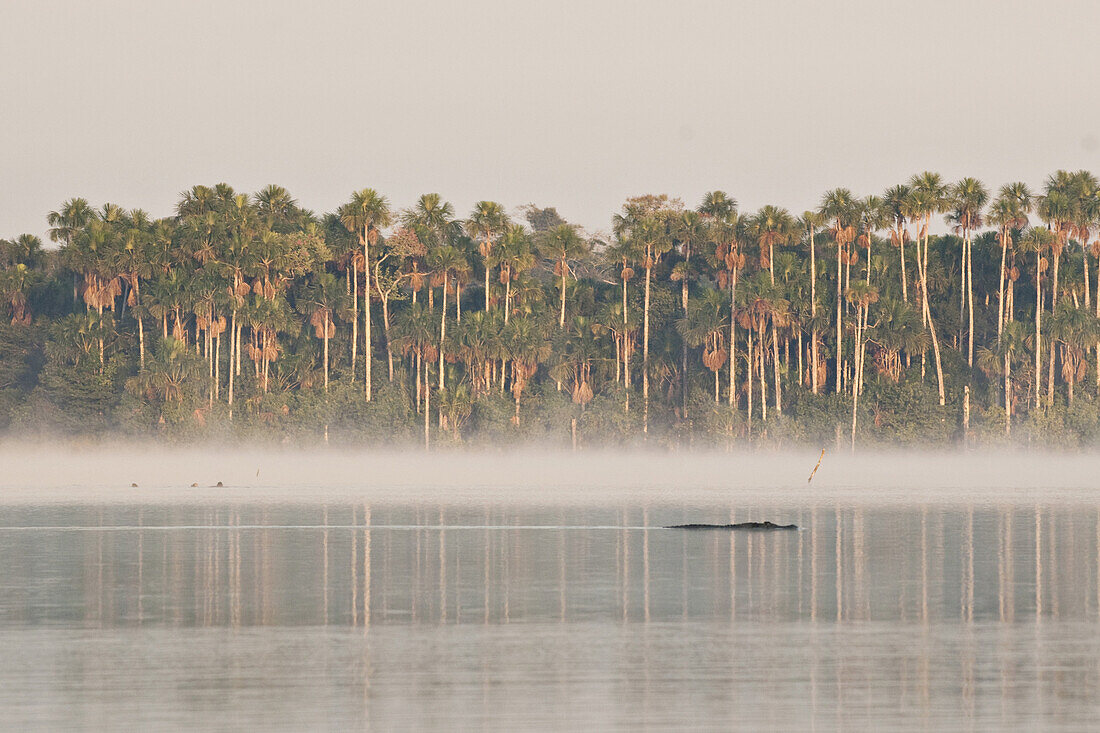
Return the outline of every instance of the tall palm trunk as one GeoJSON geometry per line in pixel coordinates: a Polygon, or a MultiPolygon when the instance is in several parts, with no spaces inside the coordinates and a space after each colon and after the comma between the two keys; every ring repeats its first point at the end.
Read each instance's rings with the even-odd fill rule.
{"type": "Polygon", "coordinates": [[[415,376],[415,397],[417,414],[420,414],[422,402],[422,371],[421,367],[422,357],[421,350],[417,349],[415,353],[415,360],[414,364],[415,376]]]}
{"type": "MultiPolygon", "coordinates": [[[[1096,383],[1098,395],[1100,395],[1100,338],[1096,343],[1096,383]]],[[[1096,313],[1096,317],[1100,319],[1100,257],[1098,257],[1097,268],[1097,276],[1096,280],[1097,284],[1096,313]]]]}
{"type": "Polygon", "coordinates": [[[510,292],[511,270],[510,266],[505,268],[506,282],[504,321],[505,325],[509,324],[510,308],[510,292]]]}
{"type": "Polygon", "coordinates": [[[429,364],[427,360],[424,360],[424,414],[424,442],[425,450],[430,450],[430,395],[429,372],[429,364]]]}
{"type": "Polygon", "coordinates": [[[777,330],[773,315],[771,326],[772,336],[774,383],[775,408],[778,415],[782,415],[782,406],[781,408],[782,397],[780,373],[780,364],[777,330]]]}
{"type": "Polygon", "coordinates": [[[751,324],[746,328],[747,334],[747,373],[746,377],[747,391],[747,416],[749,433],[751,434],[753,409],[753,363],[755,358],[753,348],[753,331],[751,324]]]}
{"type": "Polygon", "coordinates": [[[326,317],[324,326],[325,330],[323,342],[324,381],[324,390],[327,396],[329,389],[329,324],[331,321],[326,317]]]}
{"type": "Polygon", "coordinates": [[[623,333],[623,376],[625,391],[625,412],[629,412],[630,406],[631,378],[630,361],[629,363],[630,346],[628,342],[629,336],[628,310],[627,295],[627,282],[624,278],[622,282],[623,333]]]}
{"type": "Polygon", "coordinates": [[[1002,228],[1001,234],[1002,254],[1000,263],[999,280],[998,305],[997,343],[1000,345],[1005,321],[1005,289],[1008,235],[1007,228],[1002,228]]]}
{"type": "Polygon", "coordinates": [[[358,326],[359,322],[358,313],[358,269],[354,264],[354,256],[351,261],[352,277],[352,298],[353,312],[352,327],[351,350],[351,382],[354,383],[356,375],[357,365],[358,343],[358,326]]]}
{"type": "Polygon", "coordinates": [[[441,329],[439,348],[439,365],[438,386],[440,390],[444,390],[444,345],[446,333],[447,291],[448,279],[446,270],[443,274],[441,329]]]}
{"type": "Polygon", "coordinates": [[[364,226],[363,241],[365,286],[364,291],[364,344],[365,366],[365,400],[370,403],[372,396],[372,348],[371,329],[372,329],[370,308],[371,288],[369,260],[369,235],[368,228],[364,226]]]}
{"type": "Polygon", "coordinates": [[[855,373],[852,382],[852,404],[851,437],[850,449],[854,452],[857,425],[858,407],[858,401],[860,389],[859,383],[861,375],[860,360],[860,354],[862,343],[862,319],[863,303],[858,303],[856,313],[855,350],[855,373]]]}
{"type": "Polygon", "coordinates": [[[757,349],[759,356],[758,370],[760,385],[760,392],[762,416],[763,421],[767,421],[767,395],[765,369],[765,361],[764,326],[762,322],[758,324],[757,333],[757,349]]]}
{"type": "Polygon", "coordinates": [[[906,265],[904,243],[905,236],[903,227],[898,232],[898,237],[900,252],[901,282],[903,297],[903,302],[908,303],[907,284],[906,265]]]}
{"type": "MultiPolygon", "coordinates": [[[[687,343],[681,338],[681,354],[682,358],[681,379],[681,402],[682,418],[687,420],[688,412],[688,395],[689,383],[688,364],[687,343]]],[[[685,320],[688,315],[688,292],[686,276],[682,281],[682,289],[681,293],[682,307],[685,320]]],[[[690,253],[687,259],[690,260],[690,253]]]]}
{"type": "Polygon", "coordinates": [[[730,284],[730,349],[729,387],[728,404],[732,407],[736,407],[738,403],[736,395],[736,303],[737,267],[734,267],[731,273],[730,284]]]}
{"type": "Polygon", "coordinates": [[[228,371],[228,402],[230,419],[232,419],[232,408],[234,397],[235,357],[238,346],[237,329],[237,310],[235,306],[231,315],[230,335],[229,344],[230,349],[228,371]]]}
{"type": "Polygon", "coordinates": [[[928,295],[928,251],[929,247],[927,229],[930,219],[930,214],[926,218],[923,248],[923,263],[920,269],[922,306],[927,327],[933,344],[934,362],[936,367],[940,405],[945,406],[946,402],[944,380],[939,341],[931,314],[928,295]]]}
{"type": "MultiPolygon", "coordinates": [[[[382,292],[379,287],[379,293],[383,311],[383,316],[384,336],[386,345],[388,368],[388,380],[391,384],[394,379],[394,359],[390,331],[390,322],[388,306],[389,295],[382,292]]],[[[379,281],[376,276],[376,285],[379,281]]]]}
{"type": "Polygon", "coordinates": [[[567,267],[564,259],[559,262],[561,270],[561,289],[560,308],[559,327],[564,329],[565,317],[566,280],[567,267]]]}
{"type": "Polygon", "coordinates": [[[1006,435],[1011,435],[1011,421],[1012,417],[1011,408],[1011,369],[1009,353],[1006,349],[1003,357],[1004,363],[1004,405],[1006,425],[1006,435]]]}
{"type": "Polygon", "coordinates": [[[491,267],[486,263],[484,278],[484,292],[485,312],[488,312],[490,304],[490,288],[489,284],[491,267]]]}
{"type": "Polygon", "coordinates": [[[648,264],[649,258],[647,254],[646,278],[645,283],[643,329],[643,408],[643,433],[648,435],[649,391],[649,341],[650,321],[649,317],[650,303],[650,294],[652,266],[648,264]]]}
{"type": "Polygon", "coordinates": [[[816,395],[819,393],[819,379],[817,366],[818,362],[818,337],[816,315],[816,260],[814,230],[811,226],[810,231],[810,264],[811,286],[811,320],[812,324],[811,335],[811,375],[812,393],[816,395]]]}
{"type": "Polygon", "coordinates": [[[967,274],[968,326],[968,365],[973,368],[974,358],[974,295],[973,278],[972,255],[972,239],[969,229],[967,232],[967,245],[966,249],[967,253],[966,262],[967,274]]]}
{"type": "Polygon", "coordinates": [[[220,400],[220,362],[220,354],[221,334],[219,333],[216,337],[215,341],[214,358],[214,397],[215,401],[220,400]]]}
{"type": "Polygon", "coordinates": [[[1040,362],[1042,350],[1041,342],[1041,324],[1042,304],[1040,267],[1041,263],[1041,252],[1036,251],[1036,272],[1035,276],[1036,286],[1035,329],[1035,356],[1034,361],[1035,373],[1034,377],[1035,391],[1035,408],[1040,409],[1040,400],[1042,377],[1040,362]]]}
{"type": "Polygon", "coordinates": [[[842,361],[843,346],[842,341],[842,303],[843,299],[842,292],[842,246],[838,240],[837,245],[837,276],[836,311],[836,345],[835,368],[835,393],[840,395],[841,389],[842,361]]]}
{"type": "Polygon", "coordinates": [[[968,238],[965,226],[963,232],[960,263],[961,278],[959,300],[960,298],[960,314],[958,338],[959,350],[960,352],[964,351],[963,331],[965,323],[965,309],[967,298],[967,279],[968,275],[967,266],[967,250],[968,238]]]}

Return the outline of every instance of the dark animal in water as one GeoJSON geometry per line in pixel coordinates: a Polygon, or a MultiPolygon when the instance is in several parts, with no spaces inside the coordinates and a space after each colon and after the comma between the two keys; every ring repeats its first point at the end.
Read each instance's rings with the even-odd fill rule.
{"type": "Polygon", "coordinates": [[[668,529],[698,530],[797,530],[798,526],[794,524],[782,525],[778,525],[768,521],[762,522],[747,522],[732,524],[709,524],[697,523],[667,526],[668,529]]]}

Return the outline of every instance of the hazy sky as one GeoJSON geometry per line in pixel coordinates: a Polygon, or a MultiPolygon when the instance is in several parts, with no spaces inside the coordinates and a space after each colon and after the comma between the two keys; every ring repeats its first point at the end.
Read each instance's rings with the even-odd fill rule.
{"type": "Polygon", "coordinates": [[[1100,168],[1100,73],[1095,38],[1100,25],[1100,4],[1094,0],[890,0],[624,1],[522,0],[310,2],[267,0],[69,2],[0,0],[0,237],[45,232],[45,214],[71,195],[170,215],[180,191],[197,183],[228,182],[241,192],[278,182],[316,212],[333,210],[356,188],[375,187],[401,208],[426,191],[440,191],[464,216],[476,199],[557,206],[562,215],[591,229],[603,229],[626,196],[667,191],[694,205],[706,190],[725,189],[747,209],[774,202],[800,213],[833,186],[874,194],[920,170],[935,169],[951,179],[973,174],[993,185],[1020,178],[1038,186],[1054,168],[1100,168]]]}

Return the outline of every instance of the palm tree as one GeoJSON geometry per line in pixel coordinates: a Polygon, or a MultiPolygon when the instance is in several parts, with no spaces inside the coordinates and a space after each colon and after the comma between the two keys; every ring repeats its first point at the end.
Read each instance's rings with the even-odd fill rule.
{"type": "MultiPolygon", "coordinates": [[[[414,372],[416,403],[417,411],[421,410],[422,399],[426,402],[430,387],[427,374],[428,364],[436,358],[439,339],[433,314],[422,304],[416,303],[397,314],[394,325],[395,345],[403,355],[407,356],[411,354],[415,357],[414,372]]],[[[427,431],[425,437],[426,442],[428,438],[427,431]]]]}
{"type": "MultiPolygon", "coordinates": [[[[285,233],[291,231],[299,225],[303,213],[296,202],[285,188],[273,184],[265,187],[255,194],[255,202],[258,215],[268,228],[279,233],[285,233]]],[[[216,199],[218,193],[212,192],[216,199]]]]}
{"type": "Polygon", "coordinates": [[[903,302],[908,303],[908,293],[906,267],[905,244],[911,239],[906,225],[915,218],[911,188],[904,184],[899,184],[888,189],[884,194],[883,203],[888,217],[892,220],[891,239],[892,244],[899,248],[902,295],[903,302]]]}
{"type": "Polygon", "coordinates": [[[579,234],[575,226],[568,224],[561,224],[541,234],[536,243],[539,253],[546,259],[554,262],[553,272],[560,280],[560,297],[559,328],[564,329],[565,325],[567,276],[574,274],[572,265],[590,255],[590,243],[579,234]]]}
{"type": "Polygon", "coordinates": [[[443,389],[445,385],[444,364],[444,346],[446,339],[447,294],[449,286],[452,282],[451,278],[456,277],[458,272],[466,270],[468,265],[464,255],[458,248],[453,245],[448,244],[429,251],[427,262],[430,268],[442,279],[442,311],[440,321],[439,359],[439,389],[443,389]]]}
{"type": "Polygon", "coordinates": [[[519,426],[521,397],[529,381],[536,373],[539,365],[551,355],[550,342],[537,322],[531,318],[516,318],[511,321],[503,337],[506,352],[512,362],[512,374],[511,389],[515,403],[515,412],[512,420],[514,425],[519,426]]]}
{"type": "Polygon", "coordinates": [[[636,197],[627,201],[623,208],[623,214],[614,216],[613,225],[617,237],[630,237],[639,251],[646,274],[643,311],[643,433],[648,435],[649,390],[650,310],[652,271],[662,255],[672,248],[672,240],[669,234],[668,220],[675,209],[671,208],[674,204],[666,195],[636,197]]]}
{"type": "Polygon", "coordinates": [[[1093,227],[1100,222],[1100,183],[1091,172],[1082,170],[1072,173],[1073,219],[1070,233],[1078,242],[1082,251],[1085,308],[1091,308],[1091,291],[1089,273],[1089,247],[1093,227]]]}
{"type": "Polygon", "coordinates": [[[848,288],[845,294],[847,301],[856,307],[856,312],[854,370],[854,377],[852,381],[852,401],[851,450],[854,452],[857,423],[858,401],[862,388],[866,331],[868,327],[868,320],[867,316],[870,305],[878,301],[879,295],[877,288],[864,281],[857,281],[848,288]]]}
{"type": "Polygon", "coordinates": [[[504,324],[509,322],[512,308],[511,287],[513,280],[519,275],[534,267],[535,261],[530,237],[525,228],[517,224],[510,224],[503,233],[498,246],[492,252],[488,261],[501,269],[500,280],[505,285],[504,324]]]}
{"type": "Polygon", "coordinates": [[[724,333],[729,324],[725,309],[724,297],[720,291],[708,289],[704,293],[701,301],[692,307],[686,316],[677,322],[677,328],[686,343],[693,348],[703,347],[702,359],[703,365],[713,373],[714,381],[714,402],[719,403],[719,373],[729,355],[724,343],[724,333]]]}
{"type": "Polygon", "coordinates": [[[756,237],[760,250],[760,264],[762,268],[768,268],[773,286],[775,282],[773,261],[775,246],[785,244],[790,240],[794,226],[794,222],[789,212],[785,209],[771,205],[767,205],[760,209],[751,220],[751,226],[756,237]]]}
{"type": "MultiPolygon", "coordinates": [[[[454,208],[449,202],[443,201],[439,193],[430,193],[420,196],[414,207],[403,212],[401,216],[402,224],[413,231],[428,250],[452,242],[460,227],[454,219],[454,208]]],[[[419,290],[417,284],[423,279],[417,269],[422,260],[418,257],[412,260],[413,272],[411,278],[414,304],[419,290]]]]}
{"type": "Polygon", "coordinates": [[[341,284],[337,278],[328,272],[322,271],[314,274],[313,281],[304,291],[298,303],[299,310],[309,318],[309,323],[313,328],[316,337],[323,341],[324,392],[329,393],[329,341],[336,334],[335,314],[343,310],[346,297],[341,284]]]}
{"type": "Polygon", "coordinates": [[[340,220],[348,230],[356,235],[363,250],[363,259],[365,283],[364,305],[365,325],[365,395],[367,403],[371,400],[372,388],[371,382],[372,372],[370,299],[371,300],[370,244],[377,240],[380,228],[388,226],[391,222],[391,212],[386,198],[369,187],[353,193],[350,201],[342,206],[339,211],[340,220]]]}
{"type": "Polygon", "coordinates": [[[872,259],[872,244],[876,232],[886,227],[890,224],[889,212],[883,200],[876,196],[870,195],[859,201],[857,206],[858,216],[858,231],[857,244],[866,250],[866,263],[865,270],[867,283],[870,283],[872,259]]]}
{"type": "Polygon", "coordinates": [[[1030,227],[1025,233],[1020,242],[1021,249],[1026,252],[1033,252],[1035,256],[1035,270],[1034,275],[1036,292],[1035,299],[1034,364],[1035,373],[1034,380],[1035,408],[1039,410],[1042,379],[1041,368],[1042,341],[1041,326],[1043,307],[1043,301],[1041,285],[1042,274],[1047,270],[1048,263],[1043,254],[1051,248],[1056,238],[1054,234],[1045,228],[1030,227]]]}
{"type": "Polygon", "coordinates": [[[1007,272],[1007,252],[1013,241],[1013,233],[1026,227],[1032,206],[1032,194],[1025,183],[1018,182],[1003,185],[991,206],[989,221],[998,228],[998,240],[1002,248],[999,278],[998,309],[998,339],[1000,339],[1005,322],[1013,320],[1010,311],[1006,318],[1005,306],[1005,283],[1007,272]]]}
{"type": "MultiPolygon", "coordinates": [[[[673,223],[673,234],[683,259],[673,267],[670,277],[673,281],[679,281],[681,285],[681,303],[683,316],[688,317],[689,285],[697,279],[699,273],[697,264],[692,262],[693,251],[701,248],[706,241],[709,233],[709,222],[698,212],[689,210],[681,213],[673,223]]],[[[687,418],[688,404],[689,367],[686,342],[681,342],[681,408],[683,417],[687,418]]]]}
{"type": "Polygon", "coordinates": [[[22,264],[29,268],[36,268],[42,263],[44,256],[41,240],[36,236],[29,234],[22,234],[11,240],[0,240],[0,267],[13,267],[22,264]]]}
{"type": "Polygon", "coordinates": [[[816,267],[815,238],[816,231],[824,225],[825,219],[821,213],[807,210],[803,214],[800,221],[801,227],[807,232],[810,257],[810,280],[811,292],[810,296],[811,336],[811,377],[812,393],[816,395],[819,391],[819,337],[817,327],[817,316],[816,283],[817,278],[816,267]]]}
{"type": "Polygon", "coordinates": [[[1052,315],[1049,329],[1052,341],[1052,349],[1055,343],[1062,344],[1062,376],[1067,385],[1068,393],[1068,405],[1073,406],[1075,384],[1086,376],[1087,369],[1086,350],[1096,343],[1098,332],[1097,319],[1090,311],[1072,306],[1064,300],[1052,315]]]}
{"type": "Polygon", "coordinates": [[[856,200],[849,190],[840,188],[829,191],[823,197],[819,210],[820,215],[827,221],[831,221],[830,233],[837,249],[837,273],[836,318],[835,393],[840,394],[843,369],[843,291],[842,264],[845,257],[845,249],[856,237],[855,221],[858,213],[856,200]]]}
{"type": "MultiPolygon", "coordinates": [[[[71,249],[77,237],[95,217],[95,213],[87,201],[82,198],[72,198],[62,204],[59,210],[49,212],[47,220],[50,227],[48,234],[51,241],[61,244],[66,249],[71,249]]],[[[76,278],[74,273],[73,300],[78,297],[76,278]]]]}
{"type": "Polygon", "coordinates": [[[1000,347],[1003,358],[1004,386],[1004,403],[1006,423],[1006,435],[1011,433],[1011,426],[1014,402],[1011,374],[1012,364],[1017,354],[1024,353],[1026,337],[1024,324],[1013,321],[1005,324],[1000,347]]]}
{"type": "Polygon", "coordinates": [[[928,298],[928,247],[929,227],[932,215],[943,210],[948,191],[940,175],[932,172],[925,172],[914,176],[908,183],[912,191],[913,211],[923,222],[918,239],[918,251],[917,256],[921,290],[923,320],[929,331],[932,343],[937,377],[940,405],[946,405],[946,397],[939,343],[928,298]]]}
{"type": "Polygon", "coordinates": [[[1061,254],[1068,240],[1075,215],[1075,202],[1073,194],[1074,183],[1071,175],[1065,171],[1058,171],[1047,180],[1045,195],[1038,197],[1036,208],[1037,213],[1054,235],[1051,245],[1051,250],[1053,257],[1053,278],[1051,291],[1052,309],[1057,306],[1059,294],[1059,269],[1061,254]]]}
{"type": "Polygon", "coordinates": [[[509,222],[503,206],[497,202],[487,201],[478,201],[467,222],[467,233],[478,241],[479,251],[485,263],[484,281],[485,295],[485,311],[489,311],[490,299],[490,269],[489,260],[496,236],[503,232],[509,222]]]}
{"type": "Polygon", "coordinates": [[[633,351],[632,333],[636,332],[636,327],[633,332],[630,327],[627,293],[628,282],[635,277],[634,265],[641,257],[636,240],[620,233],[606,249],[603,256],[618,269],[621,286],[621,295],[622,347],[623,383],[625,390],[625,411],[629,413],[630,405],[631,379],[630,355],[633,351]]]}
{"type": "Polygon", "coordinates": [[[974,357],[974,302],[972,248],[972,232],[983,224],[982,212],[988,199],[988,190],[978,179],[967,177],[952,186],[949,191],[952,210],[948,219],[962,235],[963,245],[962,262],[963,286],[960,301],[960,323],[965,309],[969,313],[968,332],[968,363],[972,368],[974,357]]]}

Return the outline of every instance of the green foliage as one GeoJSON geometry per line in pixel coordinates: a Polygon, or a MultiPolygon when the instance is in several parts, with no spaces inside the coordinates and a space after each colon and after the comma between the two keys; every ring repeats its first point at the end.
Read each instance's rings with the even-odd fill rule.
{"type": "Polygon", "coordinates": [[[275,184],[249,196],[221,183],[187,189],[170,217],[154,220],[144,212],[72,198],[48,215],[52,250],[28,234],[0,242],[0,430],[94,436],[116,431],[177,441],[322,442],[351,445],[423,441],[439,446],[470,444],[729,446],[740,444],[851,445],[854,387],[862,382],[853,434],[858,446],[1018,444],[1077,447],[1100,444],[1095,350],[1100,328],[1084,278],[1096,268],[1092,234],[1100,224],[1100,193],[1088,174],[1059,171],[1036,198],[1023,184],[1006,184],[994,196],[975,178],[951,183],[928,171],[876,198],[836,188],[799,217],[775,205],[744,213],[725,192],[710,192],[694,211],[667,194],[632,197],[613,218],[610,238],[590,237],[548,207],[521,207],[527,225],[510,220],[502,203],[479,200],[464,220],[439,194],[427,193],[402,212],[373,188],[356,191],[338,211],[317,218],[275,184]],[[1006,357],[1013,387],[1011,423],[1003,412],[1006,357]],[[811,393],[811,339],[817,337],[819,394],[811,393]],[[952,230],[944,236],[926,232],[943,214],[952,230]],[[1001,279],[1012,283],[1012,301],[1001,309],[1001,279]],[[860,381],[854,356],[862,344],[866,357],[860,381]],[[371,389],[362,382],[370,359],[371,389]]]}

